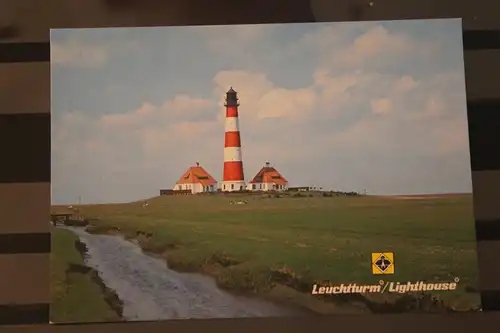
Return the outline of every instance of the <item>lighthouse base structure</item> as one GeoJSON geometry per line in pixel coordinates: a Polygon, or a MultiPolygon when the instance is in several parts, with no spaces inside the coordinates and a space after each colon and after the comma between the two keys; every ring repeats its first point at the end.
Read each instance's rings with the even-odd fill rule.
{"type": "Polygon", "coordinates": [[[223,192],[228,192],[241,191],[245,190],[246,186],[245,182],[243,181],[224,181],[223,183],[222,181],[222,186],[221,188],[223,192]]]}

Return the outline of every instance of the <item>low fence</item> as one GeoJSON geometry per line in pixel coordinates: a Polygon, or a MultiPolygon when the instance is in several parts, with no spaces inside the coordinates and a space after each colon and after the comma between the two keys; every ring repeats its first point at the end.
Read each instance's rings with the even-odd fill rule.
{"type": "Polygon", "coordinates": [[[160,192],[160,196],[167,195],[185,195],[192,194],[192,191],[190,190],[181,190],[165,189],[161,189],[160,192]]]}

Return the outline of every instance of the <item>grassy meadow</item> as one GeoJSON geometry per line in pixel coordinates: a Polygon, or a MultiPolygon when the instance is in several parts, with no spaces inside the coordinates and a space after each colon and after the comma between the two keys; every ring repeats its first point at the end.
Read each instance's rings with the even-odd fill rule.
{"type": "Polygon", "coordinates": [[[82,252],[82,246],[77,237],[70,231],[58,229],[53,229],[52,234],[51,273],[51,311],[50,316],[51,322],[84,322],[107,321],[120,321],[119,302],[114,294],[103,285],[95,271],[85,267],[82,252]]]}
{"type": "MultiPolygon", "coordinates": [[[[137,241],[145,251],[164,257],[172,269],[212,275],[221,287],[237,293],[256,294],[264,298],[301,305],[321,314],[333,313],[337,311],[331,304],[334,299],[341,300],[348,296],[327,296],[324,300],[310,295],[312,284],[316,282],[376,284],[381,278],[396,282],[419,281],[449,281],[459,277],[459,291],[434,295],[454,310],[469,310],[479,305],[479,296],[473,292],[477,284],[477,265],[472,196],[466,195],[416,198],[361,196],[301,196],[258,194],[232,194],[228,195],[207,195],[163,196],[147,200],[148,206],[143,206],[144,201],[125,204],[80,205],[79,210],[91,223],[87,230],[93,233],[116,233],[137,241]],[[371,252],[395,252],[395,275],[371,275],[371,252]],[[230,200],[247,200],[245,205],[230,204],[230,200]]],[[[372,295],[372,302],[379,303],[393,296],[372,295]]],[[[64,252],[67,243],[54,246],[54,253],[64,252]]]]}

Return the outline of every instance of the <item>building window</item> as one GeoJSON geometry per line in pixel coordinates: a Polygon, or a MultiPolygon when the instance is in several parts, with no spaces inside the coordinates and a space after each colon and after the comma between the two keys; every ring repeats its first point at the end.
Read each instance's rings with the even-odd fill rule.
{"type": "Polygon", "coordinates": [[[260,184],[259,187],[259,189],[262,189],[263,188],[263,184],[260,184]]]}
{"type": "Polygon", "coordinates": [[[256,185],[254,184],[252,184],[252,190],[255,190],[256,189],[256,185]]]}
{"type": "Polygon", "coordinates": [[[233,191],[234,188],[234,184],[231,184],[231,188],[233,191]]]}
{"type": "Polygon", "coordinates": [[[224,183],[223,187],[224,191],[226,189],[226,185],[224,183]]]}
{"type": "Polygon", "coordinates": [[[243,187],[244,186],[240,185],[240,191],[243,191],[243,187]]]}

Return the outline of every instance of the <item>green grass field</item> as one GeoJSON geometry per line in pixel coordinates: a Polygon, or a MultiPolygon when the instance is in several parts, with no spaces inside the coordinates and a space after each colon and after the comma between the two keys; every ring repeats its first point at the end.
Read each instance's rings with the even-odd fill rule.
{"type": "Polygon", "coordinates": [[[98,282],[96,272],[85,267],[82,255],[74,244],[79,240],[71,231],[56,229],[52,233],[51,272],[51,312],[50,316],[52,322],[84,322],[107,321],[119,321],[120,317],[116,310],[113,309],[108,302],[111,298],[98,282]]]}
{"type": "Polygon", "coordinates": [[[237,194],[239,195],[165,196],[150,199],[147,207],[142,206],[143,202],[118,204],[81,206],[81,213],[92,222],[89,232],[102,233],[120,232],[130,238],[136,238],[144,249],[163,256],[174,270],[203,272],[214,276],[221,287],[239,292],[247,292],[282,301],[297,303],[323,313],[332,312],[311,301],[310,288],[315,281],[327,281],[334,283],[375,283],[382,277],[392,281],[451,281],[456,277],[460,278],[459,291],[438,295],[448,306],[464,310],[478,307],[479,299],[477,293],[467,292],[477,286],[477,265],[472,196],[464,195],[436,198],[415,199],[364,196],[342,197],[305,196],[301,197],[237,194]],[[371,252],[395,252],[395,274],[390,276],[373,276],[371,270],[371,252]],[[230,201],[243,197],[249,202],[245,205],[230,205],[230,201]]]}

